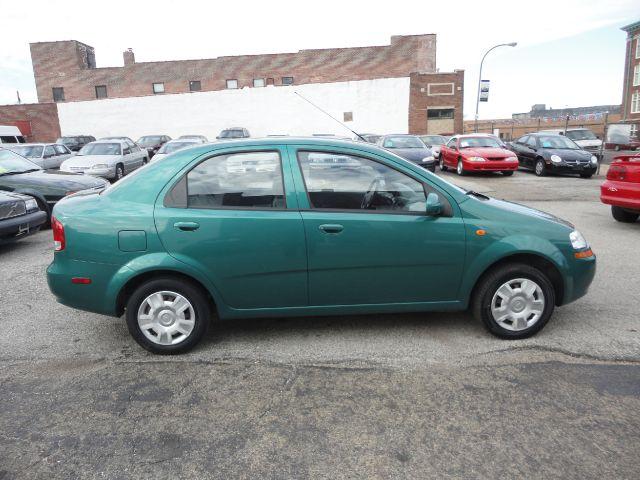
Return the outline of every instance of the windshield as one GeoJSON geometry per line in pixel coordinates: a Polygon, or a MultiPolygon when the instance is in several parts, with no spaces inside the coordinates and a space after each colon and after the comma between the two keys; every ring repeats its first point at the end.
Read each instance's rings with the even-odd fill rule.
{"type": "Polygon", "coordinates": [[[137,143],[144,146],[157,144],[162,142],[162,137],[160,136],[143,136],[135,143],[137,143]]]}
{"type": "Polygon", "coordinates": [[[430,135],[428,136],[424,136],[420,137],[425,144],[430,145],[443,145],[447,142],[446,141],[445,137],[438,135],[430,135]]]}
{"type": "Polygon", "coordinates": [[[549,136],[544,136],[538,137],[540,144],[542,148],[557,149],[580,149],[580,147],[571,140],[563,136],[557,135],[549,136]]]}
{"type": "Polygon", "coordinates": [[[501,148],[501,143],[496,139],[492,137],[469,137],[465,138],[461,138],[459,141],[459,145],[461,149],[466,148],[501,148]]]}
{"type": "Polygon", "coordinates": [[[243,136],[243,130],[234,129],[232,130],[223,130],[220,135],[219,138],[242,138],[243,136]]]}
{"type": "Polygon", "coordinates": [[[160,149],[157,153],[164,154],[169,154],[176,151],[198,144],[198,142],[190,142],[184,141],[186,142],[173,142],[165,143],[160,149]]]}
{"type": "Polygon", "coordinates": [[[383,144],[384,148],[398,149],[413,148],[426,148],[426,146],[418,137],[410,136],[391,136],[385,138],[383,144]]]}
{"type": "Polygon", "coordinates": [[[116,143],[91,143],[86,145],[79,151],[78,155],[121,155],[121,149],[120,144],[116,143]]]}
{"type": "Polygon", "coordinates": [[[593,132],[587,129],[582,130],[576,130],[566,131],[565,135],[572,140],[576,141],[577,140],[593,140],[598,139],[593,132]]]}
{"type": "Polygon", "coordinates": [[[10,149],[20,155],[24,157],[31,158],[42,158],[43,146],[17,146],[10,149]]]}
{"type": "Polygon", "coordinates": [[[9,150],[0,149],[0,175],[19,173],[30,171],[41,170],[39,166],[15,153],[9,150]]]}

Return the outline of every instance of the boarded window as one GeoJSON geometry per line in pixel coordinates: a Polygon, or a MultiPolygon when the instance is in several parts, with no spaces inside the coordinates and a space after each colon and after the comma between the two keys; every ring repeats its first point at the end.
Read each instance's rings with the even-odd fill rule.
{"type": "Polygon", "coordinates": [[[427,118],[431,120],[432,119],[454,119],[454,108],[443,108],[441,109],[431,108],[427,110],[427,118]]]}
{"type": "Polygon", "coordinates": [[[65,101],[64,88],[62,87],[53,87],[52,90],[53,98],[54,102],[60,102],[65,101]]]}
{"type": "Polygon", "coordinates": [[[95,87],[96,98],[98,99],[107,98],[107,87],[104,85],[99,85],[95,87]]]}
{"type": "Polygon", "coordinates": [[[201,81],[197,80],[193,80],[189,82],[189,87],[190,91],[201,91],[201,81]]]}

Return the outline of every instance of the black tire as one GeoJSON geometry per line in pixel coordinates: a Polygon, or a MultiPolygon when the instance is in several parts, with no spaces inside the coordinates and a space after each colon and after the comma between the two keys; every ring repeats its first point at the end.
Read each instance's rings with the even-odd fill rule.
{"type": "Polygon", "coordinates": [[[122,164],[117,164],[116,166],[115,177],[115,181],[117,181],[121,179],[125,176],[124,168],[122,164]]]}
{"type": "Polygon", "coordinates": [[[625,223],[633,223],[637,221],[640,216],[640,213],[635,212],[631,212],[620,207],[612,206],[611,209],[613,218],[617,221],[625,223]]]}
{"type": "Polygon", "coordinates": [[[580,177],[584,179],[588,179],[592,177],[593,175],[593,173],[582,173],[581,172],[580,177]]]}
{"type": "Polygon", "coordinates": [[[47,203],[41,200],[40,198],[34,197],[37,203],[40,210],[45,212],[47,217],[46,216],[46,220],[44,224],[42,224],[41,229],[46,229],[51,227],[51,219],[52,213],[47,203]]]}
{"type": "Polygon", "coordinates": [[[502,174],[505,176],[512,176],[514,173],[514,171],[502,171],[502,174]]]}
{"type": "Polygon", "coordinates": [[[444,172],[448,170],[448,168],[444,163],[444,161],[441,155],[440,161],[439,159],[439,164],[440,170],[444,172]]]}
{"type": "Polygon", "coordinates": [[[188,281],[171,277],[160,277],[144,283],[137,288],[130,297],[126,305],[126,321],[129,332],[137,343],[145,349],[156,354],[169,355],[187,352],[200,342],[206,333],[211,319],[211,309],[206,295],[200,287],[188,281]],[[155,343],[146,337],[138,324],[138,311],[144,300],[154,293],[161,291],[170,291],[181,295],[191,303],[195,312],[195,320],[193,329],[185,339],[174,345],[163,345],[155,343]]]}
{"type": "Polygon", "coordinates": [[[466,173],[464,169],[464,165],[461,159],[459,159],[457,164],[456,173],[461,176],[464,176],[466,173]]]}
{"type": "Polygon", "coordinates": [[[536,160],[536,161],[534,169],[535,174],[540,177],[543,177],[547,175],[547,167],[545,161],[540,158],[536,160]]]}
{"type": "Polygon", "coordinates": [[[505,339],[521,339],[529,337],[541,330],[549,320],[555,308],[555,291],[549,279],[540,270],[524,264],[514,263],[501,266],[489,272],[481,278],[472,299],[472,309],[474,317],[478,320],[482,321],[489,332],[498,337],[505,339]],[[502,285],[511,280],[520,278],[529,279],[537,283],[544,295],[545,303],[542,314],[536,323],[527,328],[515,331],[507,329],[498,324],[494,318],[491,309],[491,303],[496,292],[502,285]]]}

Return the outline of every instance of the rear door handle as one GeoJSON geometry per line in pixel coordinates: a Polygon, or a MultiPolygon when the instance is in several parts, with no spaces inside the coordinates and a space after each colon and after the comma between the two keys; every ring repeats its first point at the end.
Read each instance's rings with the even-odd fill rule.
{"type": "Polygon", "coordinates": [[[175,228],[184,231],[194,231],[198,229],[200,225],[198,224],[200,223],[192,222],[177,222],[173,224],[175,228]]]}
{"type": "Polygon", "coordinates": [[[319,230],[320,230],[325,233],[330,234],[337,234],[343,231],[344,228],[343,225],[337,224],[324,224],[319,226],[319,230]]]}

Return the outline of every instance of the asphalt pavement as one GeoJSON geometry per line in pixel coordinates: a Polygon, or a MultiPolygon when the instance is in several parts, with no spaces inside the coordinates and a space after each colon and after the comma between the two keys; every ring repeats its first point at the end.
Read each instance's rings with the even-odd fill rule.
{"type": "Polygon", "coordinates": [[[572,177],[539,177],[519,171],[512,177],[481,175],[461,178],[446,172],[443,177],[470,188],[556,214],[574,223],[590,242],[598,258],[598,272],[588,296],[558,309],[545,329],[532,339],[512,342],[492,338],[468,313],[442,313],[229,321],[214,323],[207,338],[192,353],[171,358],[148,355],[130,338],[123,320],[75,311],[56,303],[48,290],[44,272],[52,257],[51,231],[45,231],[0,250],[0,480],[19,478],[372,478],[638,478],[640,442],[640,257],[637,253],[640,225],[615,223],[608,208],[597,200],[602,176],[586,180],[572,177]]]}

